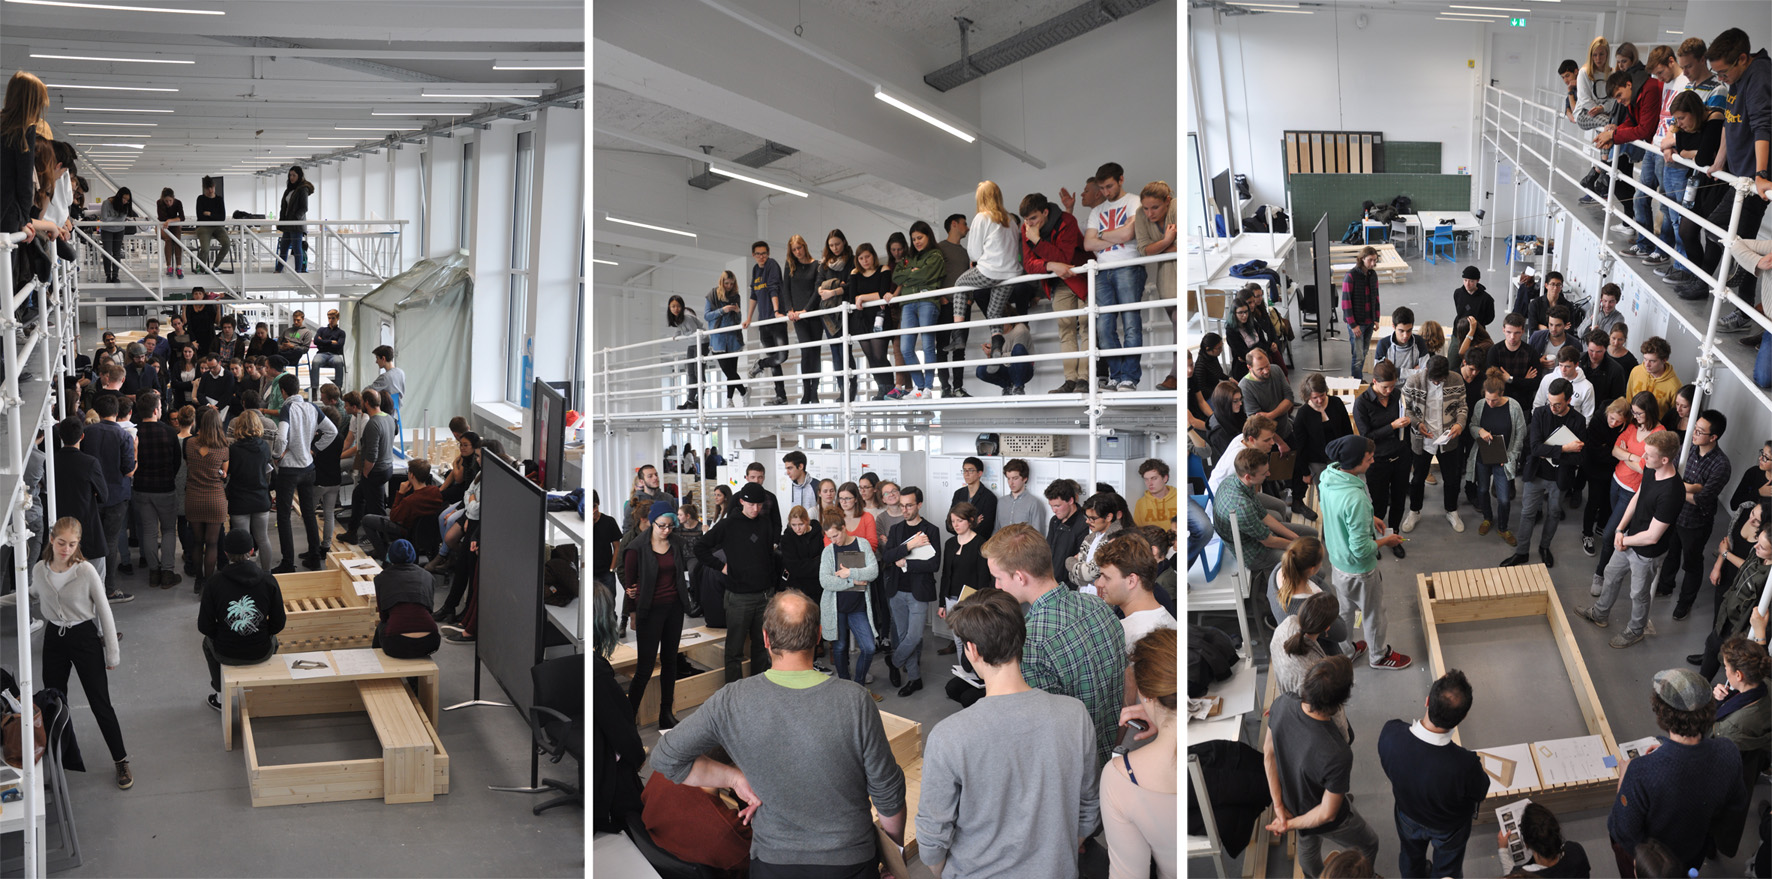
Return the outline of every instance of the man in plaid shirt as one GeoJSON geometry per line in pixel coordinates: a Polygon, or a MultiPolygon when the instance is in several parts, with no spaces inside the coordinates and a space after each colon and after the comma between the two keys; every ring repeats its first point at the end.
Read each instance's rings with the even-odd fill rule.
{"type": "Polygon", "coordinates": [[[982,549],[995,584],[1027,607],[1025,621],[1027,637],[1020,669],[1029,687],[1080,699],[1088,710],[1095,727],[1097,771],[1106,764],[1111,754],[1124,701],[1124,676],[1127,664],[1123,629],[1111,609],[1102,599],[1062,587],[1054,578],[1049,545],[1040,534],[1025,524],[1017,523],[995,533],[982,549]]]}
{"type": "Polygon", "coordinates": [[[1237,453],[1234,463],[1236,478],[1222,481],[1213,500],[1214,528],[1227,547],[1233,545],[1233,530],[1241,533],[1242,557],[1253,576],[1251,582],[1265,584],[1268,572],[1279,562],[1281,552],[1299,537],[1282,523],[1258,498],[1259,487],[1269,476],[1268,454],[1258,449],[1246,448],[1237,453]]]}
{"type": "MultiPolygon", "coordinates": [[[[1718,445],[1727,425],[1727,417],[1719,410],[1707,409],[1694,416],[1691,429],[1692,447],[1682,476],[1685,500],[1674,525],[1675,541],[1658,575],[1657,594],[1664,596],[1672,593],[1678,569],[1683,568],[1685,572],[1674,610],[1675,619],[1683,619],[1688,615],[1701,587],[1701,577],[1705,570],[1704,555],[1718,511],[1718,499],[1732,476],[1732,463],[1718,445]]],[[[1719,605],[1723,591],[1719,589],[1714,591],[1719,605]]]]}

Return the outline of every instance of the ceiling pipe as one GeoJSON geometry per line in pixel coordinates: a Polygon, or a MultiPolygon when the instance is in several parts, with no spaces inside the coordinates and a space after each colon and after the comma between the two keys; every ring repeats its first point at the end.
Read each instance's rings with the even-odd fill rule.
{"type": "Polygon", "coordinates": [[[924,76],[924,83],[939,91],[945,92],[1007,66],[1024,60],[1126,16],[1156,2],[1156,0],[1091,0],[1032,26],[975,54],[970,51],[967,34],[962,30],[962,59],[924,76]]]}

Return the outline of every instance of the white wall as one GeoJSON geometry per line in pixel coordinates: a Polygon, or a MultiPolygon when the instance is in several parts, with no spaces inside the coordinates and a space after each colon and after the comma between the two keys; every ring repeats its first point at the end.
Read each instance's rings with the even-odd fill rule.
{"type": "Polygon", "coordinates": [[[1193,70],[1205,118],[1196,121],[1205,147],[1208,179],[1231,164],[1236,173],[1247,174],[1256,201],[1284,204],[1284,169],[1281,145],[1284,130],[1354,130],[1383,132],[1388,140],[1442,142],[1442,174],[1472,164],[1478,88],[1482,82],[1487,54],[1481,27],[1433,19],[1432,14],[1322,9],[1311,15],[1273,14],[1223,17],[1209,10],[1190,11],[1188,40],[1194,53],[1193,70]],[[1362,15],[1368,20],[1365,29],[1356,25],[1362,15]]]}

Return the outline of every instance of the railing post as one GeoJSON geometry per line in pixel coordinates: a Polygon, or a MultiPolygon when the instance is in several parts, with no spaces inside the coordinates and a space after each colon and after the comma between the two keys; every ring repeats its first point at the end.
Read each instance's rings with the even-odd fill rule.
{"type": "Polygon", "coordinates": [[[1086,306],[1088,342],[1087,351],[1088,374],[1086,388],[1089,425],[1089,444],[1090,452],[1088,493],[1092,493],[1094,485],[1097,481],[1097,434],[1100,410],[1100,385],[1096,373],[1100,362],[1099,342],[1096,325],[1099,312],[1099,288],[1097,283],[1100,263],[1098,257],[1087,264],[1088,301],[1086,306]]]}

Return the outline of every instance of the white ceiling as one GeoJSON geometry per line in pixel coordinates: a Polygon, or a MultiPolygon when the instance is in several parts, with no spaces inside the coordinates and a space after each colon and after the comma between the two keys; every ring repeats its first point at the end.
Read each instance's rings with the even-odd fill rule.
{"type": "Polygon", "coordinates": [[[20,5],[0,0],[5,27],[0,36],[0,68],[29,70],[51,85],[49,121],[58,138],[72,141],[91,162],[114,174],[222,172],[247,166],[253,157],[289,163],[381,140],[400,127],[421,128],[497,108],[517,110],[533,101],[489,98],[429,99],[420,96],[426,88],[479,95],[526,85],[540,87],[542,98],[584,85],[583,70],[493,70],[494,58],[530,63],[584,66],[584,0],[152,0],[105,0],[110,4],[222,10],[225,15],[192,15],[20,5]],[[192,60],[192,65],[36,58],[32,54],[192,60]],[[178,89],[174,92],[56,88],[58,84],[178,89]],[[374,116],[374,111],[423,113],[418,116],[374,116]],[[142,143],[140,151],[109,144],[142,143]]]}
{"type": "MultiPolygon", "coordinates": [[[[1628,14],[1684,18],[1688,0],[1274,0],[1280,5],[1296,4],[1305,9],[1321,10],[1326,8],[1380,10],[1416,12],[1469,12],[1474,10],[1454,10],[1451,5],[1500,7],[1510,9],[1527,9],[1526,13],[1514,13],[1528,18],[1563,19],[1578,17],[1589,19],[1595,14],[1624,12],[1628,14]]],[[[1253,14],[1256,10],[1243,6],[1237,12],[1253,14]]],[[[1191,0],[1190,6],[1200,5],[1199,0],[1191,0]]],[[[1751,4],[1742,3],[1744,10],[1751,4]]]]}

